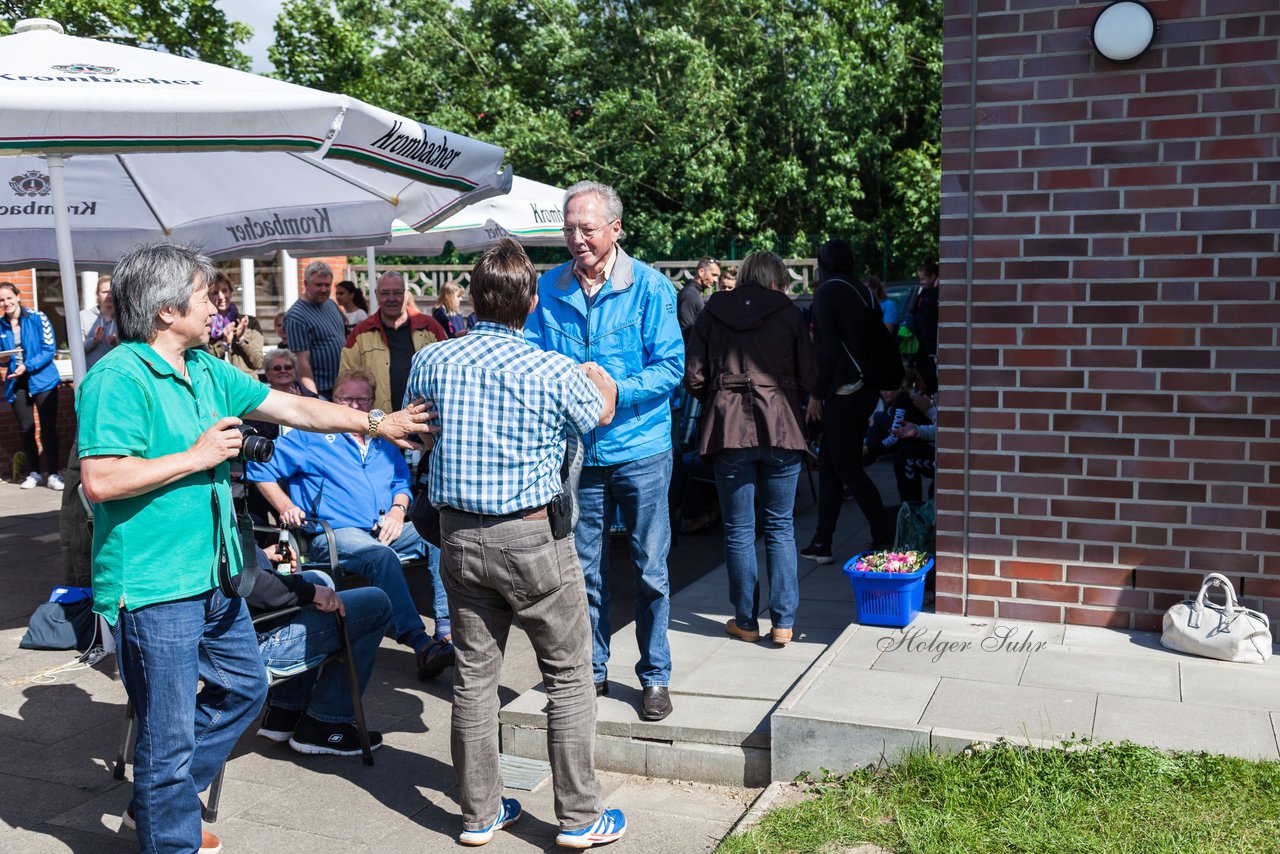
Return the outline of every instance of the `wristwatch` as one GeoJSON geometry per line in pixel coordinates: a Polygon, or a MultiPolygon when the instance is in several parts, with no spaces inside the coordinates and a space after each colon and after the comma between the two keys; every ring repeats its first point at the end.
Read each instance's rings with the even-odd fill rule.
{"type": "Polygon", "coordinates": [[[379,428],[381,423],[386,418],[386,413],[379,409],[373,409],[368,414],[368,434],[370,438],[377,438],[379,428]]]}

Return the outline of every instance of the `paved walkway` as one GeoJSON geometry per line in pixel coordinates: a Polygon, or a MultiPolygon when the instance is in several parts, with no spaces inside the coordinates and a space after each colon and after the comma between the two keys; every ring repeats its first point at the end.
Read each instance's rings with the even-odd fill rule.
{"type": "MultiPolygon", "coordinates": [[[[16,648],[31,612],[62,579],[57,520],[60,495],[43,488],[23,492],[14,484],[0,483],[0,852],[106,852],[138,850],[132,832],[120,830],[120,815],[129,799],[130,785],[113,781],[109,769],[118,743],[125,696],[112,667],[35,676],[71,661],[70,653],[25,651],[16,648]]],[[[449,682],[418,684],[411,654],[386,640],[365,699],[371,726],[386,733],[372,769],[355,759],[305,756],[246,734],[228,766],[219,820],[214,827],[228,852],[418,852],[453,849],[460,826],[455,777],[449,758],[449,682]]],[[[603,773],[607,803],[625,810],[631,824],[625,850],[635,852],[704,852],[714,848],[759,792],[748,788],[713,786],[603,773]]],[[[549,785],[532,792],[509,791],[525,805],[527,814],[511,833],[500,833],[486,849],[497,853],[554,850],[555,825],[549,785]]],[[[539,681],[536,663],[524,634],[512,631],[502,683],[502,701],[510,701],[539,681]]]]}

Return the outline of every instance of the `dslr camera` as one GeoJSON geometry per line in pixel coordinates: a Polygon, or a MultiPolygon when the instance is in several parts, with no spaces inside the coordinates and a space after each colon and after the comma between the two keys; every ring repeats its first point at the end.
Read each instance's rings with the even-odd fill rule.
{"type": "Polygon", "coordinates": [[[264,463],[270,461],[274,453],[274,442],[269,439],[258,434],[256,428],[242,423],[235,428],[242,435],[242,446],[237,461],[264,463]]]}

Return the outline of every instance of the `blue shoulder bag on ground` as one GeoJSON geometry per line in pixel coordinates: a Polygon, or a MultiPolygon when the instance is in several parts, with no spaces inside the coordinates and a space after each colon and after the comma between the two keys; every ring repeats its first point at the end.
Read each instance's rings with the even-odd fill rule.
{"type": "Polygon", "coordinates": [[[88,650],[93,643],[97,629],[91,589],[87,587],[59,587],[54,589],[49,601],[39,606],[30,619],[28,629],[19,643],[19,648],[39,650],[88,650]]]}

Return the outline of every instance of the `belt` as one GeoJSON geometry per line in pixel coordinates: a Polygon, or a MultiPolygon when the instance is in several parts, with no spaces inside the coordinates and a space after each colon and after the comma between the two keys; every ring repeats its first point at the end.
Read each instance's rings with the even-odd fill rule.
{"type": "Polygon", "coordinates": [[[544,505],[533,509],[518,511],[506,514],[485,514],[469,512],[446,506],[442,508],[443,511],[472,519],[483,521],[502,521],[523,520],[527,521],[548,520],[548,506],[544,505]]]}

